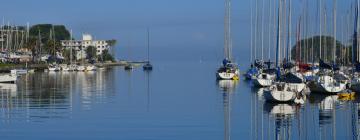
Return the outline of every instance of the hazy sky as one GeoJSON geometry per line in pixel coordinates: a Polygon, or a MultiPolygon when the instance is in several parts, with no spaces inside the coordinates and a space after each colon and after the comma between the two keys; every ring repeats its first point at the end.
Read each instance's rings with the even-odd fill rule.
{"type": "MultiPolygon", "coordinates": [[[[152,46],[164,48],[165,47],[176,47],[212,49],[219,51],[222,55],[223,37],[223,28],[224,0],[10,0],[2,2],[1,15],[5,20],[12,23],[25,25],[27,21],[31,24],[44,23],[64,24],[74,32],[78,39],[82,33],[90,33],[98,39],[118,39],[120,48],[126,48],[127,46],[142,47],[146,45],[146,28],[149,27],[151,31],[152,46]]],[[[251,0],[232,0],[233,41],[234,51],[249,52],[250,38],[250,14],[250,4],[251,0]]],[[[337,0],[339,13],[338,19],[345,15],[347,9],[353,0],[337,0]]],[[[301,10],[300,3],[306,0],[293,0],[294,10],[294,24],[298,18],[298,14],[301,10]]],[[[310,18],[314,20],[316,15],[315,9],[317,0],[309,0],[310,18]]],[[[332,0],[327,0],[327,6],[330,17],[332,5],[331,4],[332,0]]],[[[270,3],[266,0],[264,7],[266,15],[269,13],[267,9],[270,3]]],[[[341,32],[341,23],[338,23],[338,32],[341,32]]],[[[264,21],[268,21],[270,17],[265,15],[264,21]]],[[[309,21],[311,26],[317,22],[309,21]]],[[[265,27],[265,31],[266,35],[269,29],[265,27]]],[[[256,0],[252,0],[253,5],[256,0]]],[[[261,5],[258,9],[262,9],[261,5]]],[[[268,40],[267,36],[264,40],[268,40]]],[[[269,1],[274,2],[274,0],[269,1]]]]}

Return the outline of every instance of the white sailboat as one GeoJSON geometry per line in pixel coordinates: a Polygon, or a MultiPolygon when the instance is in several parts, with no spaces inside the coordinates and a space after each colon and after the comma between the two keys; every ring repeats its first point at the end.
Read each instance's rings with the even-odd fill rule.
{"type": "Polygon", "coordinates": [[[0,75],[0,83],[15,83],[17,81],[17,77],[19,77],[15,74],[3,74],[5,75],[0,75]]]}
{"type": "Polygon", "coordinates": [[[86,69],[86,67],[82,65],[78,65],[76,68],[77,71],[85,71],[86,69]]]}
{"type": "Polygon", "coordinates": [[[304,102],[299,100],[303,98],[302,92],[306,87],[305,81],[303,77],[300,73],[289,73],[285,75],[284,75],[281,80],[268,88],[264,91],[264,96],[267,101],[284,102],[296,101],[295,100],[297,96],[299,98],[297,98],[300,102],[304,102]]]}
{"type": "Polygon", "coordinates": [[[347,82],[343,81],[339,81],[335,80],[332,76],[324,75],[316,78],[315,81],[310,82],[309,87],[311,91],[311,92],[324,93],[331,94],[335,94],[342,91],[346,89],[346,86],[347,82]]]}
{"type": "Polygon", "coordinates": [[[232,64],[231,50],[232,52],[231,29],[231,1],[229,0],[225,0],[225,16],[224,20],[225,22],[224,41],[224,47],[225,59],[223,60],[223,64],[217,71],[216,75],[217,79],[222,80],[238,80],[240,72],[237,66],[237,64],[233,63],[232,64]]]}
{"type": "Polygon", "coordinates": [[[254,86],[259,87],[267,87],[271,86],[276,78],[276,75],[273,73],[262,73],[258,75],[257,76],[254,80],[253,78],[253,82],[254,86]]]}
{"type": "Polygon", "coordinates": [[[56,64],[52,65],[49,65],[48,68],[49,71],[60,71],[61,70],[60,66],[59,66],[56,64]]]}
{"type": "Polygon", "coordinates": [[[90,65],[86,66],[86,71],[96,71],[97,67],[94,65],[90,65]]]}

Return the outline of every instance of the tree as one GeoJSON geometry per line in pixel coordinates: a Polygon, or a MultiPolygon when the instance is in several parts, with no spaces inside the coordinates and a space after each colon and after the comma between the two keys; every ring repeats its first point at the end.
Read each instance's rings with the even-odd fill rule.
{"type": "Polygon", "coordinates": [[[38,38],[39,33],[39,31],[42,38],[42,42],[48,42],[49,39],[50,41],[50,31],[52,31],[52,29],[55,33],[55,39],[58,43],[61,40],[65,40],[70,38],[70,33],[66,28],[64,25],[60,25],[44,24],[36,24],[38,25],[34,25],[30,28],[29,33],[30,37],[38,38]]]}
{"type": "Polygon", "coordinates": [[[108,40],[106,41],[109,46],[113,47],[117,44],[117,40],[113,39],[112,40],[108,40]]]}
{"type": "Polygon", "coordinates": [[[37,39],[35,38],[29,38],[28,42],[25,44],[25,48],[26,48],[31,51],[32,55],[32,61],[34,61],[36,56],[37,56],[37,46],[39,46],[39,43],[37,39]]]}
{"type": "Polygon", "coordinates": [[[59,42],[52,40],[48,40],[45,45],[44,47],[45,51],[52,55],[54,55],[57,53],[55,52],[60,52],[62,50],[62,46],[61,46],[60,42],[59,42]]]}
{"type": "Polygon", "coordinates": [[[331,62],[334,58],[335,57],[337,62],[341,61],[342,60],[349,60],[349,57],[351,57],[351,54],[349,51],[349,47],[346,46],[340,42],[341,41],[336,40],[336,56],[334,56],[334,51],[333,53],[334,47],[334,38],[330,36],[322,36],[321,39],[321,51],[320,48],[320,36],[314,36],[297,42],[296,45],[292,47],[291,54],[293,60],[295,60],[299,59],[306,62],[312,62],[313,59],[317,63],[320,57],[320,52],[322,52],[321,57],[324,61],[331,62]],[[350,54],[350,55],[345,55],[345,53],[350,54]]]}
{"type": "Polygon", "coordinates": [[[98,57],[98,60],[103,62],[106,61],[110,61],[114,62],[115,61],[113,56],[110,54],[109,54],[108,50],[103,50],[102,54],[98,57]]]}
{"type": "Polygon", "coordinates": [[[96,47],[92,46],[88,46],[85,51],[86,53],[86,58],[90,60],[92,60],[96,58],[96,54],[97,50],[96,47]]]}
{"type": "Polygon", "coordinates": [[[63,55],[68,63],[69,61],[70,63],[71,58],[73,59],[71,60],[76,60],[76,51],[74,49],[71,51],[72,48],[68,49],[66,49],[63,51],[63,55]],[[72,51],[72,55],[71,53],[72,51]]]}

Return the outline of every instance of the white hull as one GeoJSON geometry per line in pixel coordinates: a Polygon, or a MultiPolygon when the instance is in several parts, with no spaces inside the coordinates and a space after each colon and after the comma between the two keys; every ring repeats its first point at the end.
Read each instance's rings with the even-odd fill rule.
{"type": "Polygon", "coordinates": [[[313,82],[314,83],[311,83],[309,87],[311,92],[321,93],[334,94],[335,94],[342,91],[346,89],[346,84],[330,85],[325,84],[321,83],[317,83],[313,82]]]}
{"type": "Polygon", "coordinates": [[[294,101],[294,100],[296,97],[296,93],[292,91],[286,91],[270,90],[264,90],[264,96],[265,100],[275,102],[287,102],[294,101]]]}
{"type": "Polygon", "coordinates": [[[218,72],[217,74],[217,78],[221,80],[233,80],[234,78],[238,78],[239,74],[240,73],[238,69],[236,69],[235,72],[218,72]]]}
{"type": "Polygon", "coordinates": [[[11,74],[20,75],[29,73],[28,72],[28,71],[24,69],[13,69],[12,71],[11,69],[11,74]]]}
{"type": "Polygon", "coordinates": [[[12,74],[8,74],[6,75],[0,75],[0,83],[15,83],[17,80],[17,75],[12,74]]]}
{"type": "Polygon", "coordinates": [[[272,85],[273,81],[274,80],[268,79],[253,79],[253,84],[258,87],[268,87],[272,85]]]}
{"type": "Polygon", "coordinates": [[[86,67],[86,71],[96,71],[96,66],[92,65],[86,67]]]}
{"type": "Polygon", "coordinates": [[[220,72],[222,73],[217,73],[217,75],[218,79],[225,80],[231,80],[238,74],[234,73],[220,72]]]}
{"type": "Polygon", "coordinates": [[[278,102],[290,102],[295,100],[297,96],[297,93],[299,93],[303,91],[305,89],[306,85],[302,83],[282,83],[282,89],[277,89],[278,85],[274,85],[264,90],[264,96],[267,101],[278,102]]]}
{"type": "Polygon", "coordinates": [[[254,79],[253,78],[253,82],[254,86],[259,87],[268,87],[272,85],[276,77],[276,76],[272,74],[262,73],[260,74],[254,79]]]}
{"type": "Polygon", "coordinates": [[[48,70],[51,71],[60,71],[60,67],[56,66],[51,66],[53,67],[48,67],[48,70]]]}
{"type": "Polygon", "coordinates": [[[66,67],[64,67],[63,66],[62,71],[70,71],[70,68],[66,67]]]}
{"type": "Polygon", "coordinates": [[[346,83],[341,83],[334,81],[334,79],[332,77],[328,76],[325,76],[318,78],[316,81],[312,82],[309,84],[309,89],[310,87],[311,92],[324,93],[331,94],[335,94],[342,91],[346,89],[346,83]]]}
{"type": "Polygon", "coordinates": [[[85,71],[86,69],[86,67],[84,66],[79,66],[75,69],[78,71],[85,71]]]}

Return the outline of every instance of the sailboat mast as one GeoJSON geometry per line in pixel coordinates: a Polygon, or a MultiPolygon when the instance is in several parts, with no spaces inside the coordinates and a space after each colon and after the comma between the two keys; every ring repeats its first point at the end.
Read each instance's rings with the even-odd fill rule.
{"type": "Polygon", "coordinates": [[[322,13],[321,15],[322,11],[321,13],[322,9],[322,0],[319,0],[319,29],[320,39],[319,43],[320,41],[319,50],[319,59],[322,59],[321,55],[322,57],[322,21],[321,23],[322,19],[322,15],[321,17],[322,13]]]}
{"type": "Polygon", "coordinates": [[[358,57],[357,55],[358,47],[357,49],[358,43],[357,39],[358,39],[357,35],[358,25],[358,17],[359,11],[358,7],[359,8],[358,4],[359,4],[358,0],[356,0],[355,13],[354,28],[353,42],[352,51],[352,64],[354,65],[356,60],[357,61],[358,61],[358,57]]]}
{"type": "Polygon", "coordinates": [[[276,63],[275,61],[276,67],[279,67],[279,61],[280,57],[279,53],[281,53],[280,50],[281,41],[280,32],[281,28],[280,27],[281,21],[280,23],[281,19],[279,18],[281,18],[280,14],[281,12],[281,8],[282,0],[279,0],[278,11],[278,17],[277,21],[278,19],[277,23],[278,21],[277,25],[278,23],[277,28],[277,38],[276,53],[276,63]]]}
{"type": "Polygon", "coordinates": [[[148,64],[150,62],[149,57],[150,59],[150,38],[149,27],[147,30],[147,58],[148,64]]]}
{"type": "Polygon", "coordinates": [[[288,8],[289,12],[288,17],[288,33],[287,37],[288,35],[287,42],[287,47],[286,56],[286,60],[287,62],[290,61],[290,57],[289,56],[290,52],[291,38],[290,39],[291,33],[291,15],[292,17],[291,13],[292,14],[291,10],[292,12],[291,7],[292,9],[291,4],[291,0],[289,0],[289,4],[288,8]]]}
{"type": "Polygon", "coordinates": [[[254,0],[250,0],[250,10],[251,8],[250,15],[250,25],[251,35],[250,39],[251,37],[250,42],[250,63],[254,62],[253,61],[253,8],[252,1],[254,0]]]}
{"type": "Polygon", "coordinates": [[[231,0],[225,0],[225,20],[224,18],[225,24],[225,31],[224,35],[225,39],[223,40],[225,40],[224,45],[224,50],[226,59],[231,60],[232,60],[231,53],[231,26],[230,28],[231,24],[231,19],[230,21],[231,17],[230,18],[231,14],[231,0]]]}
{"type": "Polygon", "coordinates": [[[70,31],[70,64],[72,64],[73,52],[72,54],[73,46],[73,37],[72,28],[70,31]]]}
{"type": "Polygon", "coordinates": [[[269,21],[268,25],[269,23],[268,32],[269,37],[268,35],[269,38],[268,39],[268,58],[270,62],[271,54],[271,30],[272,16],[272,4],[271,0],[269,0],[269,21]]]}
{"type": "Polygon", "coordinates": [[[257,43],[258,39],[258,23],[259,25],[258,18],[258,0],[255,0],[255,21],[254,36],[254,58],[257,59],[257,49],[258,41],[257,43]]]}
{"type": "Polygon", "coordinates": [[[336,18],[337,20],[336,3],[337,5],[336,0],[333,0],[333,7],[334,5],[333,9],[334,7],[333,13],[334,11],[333,15],[334,13],[334,36],[333,51],[333,62],[336,63],[336,37],[337,29],[336,31],[337,27],[336,29],[337,23],[336,18]]]}
{"type": "Polygon", "coordinates": [[[261,26],[261,48],[262,60],[264,60],[264,15],[265,15],[264,11],[266,10],[264,10],[265,6],[264,8],[265,2],[265,0],[262,0],[262,8],[261,21],[262,25],[261,26]]]}

